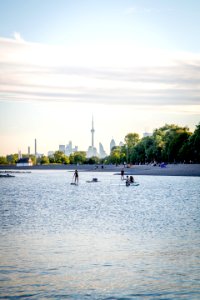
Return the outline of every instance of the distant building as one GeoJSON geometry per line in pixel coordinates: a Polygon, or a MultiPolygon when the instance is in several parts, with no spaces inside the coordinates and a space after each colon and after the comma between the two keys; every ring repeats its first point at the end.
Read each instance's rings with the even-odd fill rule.
{"type": "Polygon", "coordinates": [[[120,147],[124,146],[124,144],[125,143],[121,142],[119,144],[120,147]]]}
{"type": "Polygon", "coordinates": [[[144,134],[143,132],[143,137],[152,136],[152,133],[145,132],[144,134]]]}
{"type": "Polygon", "coordinates": [[[74,153],[78,151],[78,146],[75,146],[73,149],[72,144],[72,143],[70,140],[69,142],[66,146],[64,145],[59,145],[59,151],[63,152],[65,155],[70,156],[70,154],[74,153]]]}
{"type": "Polygon", "coordinates": [[[54,155],[55,151],[48,151],[48,157],[52,157],[54,155]]]}
{"type": "Polygon", "coordinates": [[[113,138],[110,143],[110,151],[112,151],[112,148],[116,146],[116,144],[113,138]]]}
{"type": "Polygon", "coordinates": [[[95,147],[89,146],[87,153],[87,157],[90,158],[91,157],[98,156],[97,149],[95,147]]]}
{"type": "Polygon", "coordinates": [[[99,157],[102,158],[106,157],[107,155],[104,149],[102,144],[100,142],[99,144],[99,157]]]}
{"type": "Polygon", "coordinates": [[[18,167],[22,167],[31,166],[33,165],[31,158],[20,158],[17,162],[16,166],[18,167]]]}
{"type": "Polygon", "coordinates": [[[18,150],[18,159],[21,159],[22,157],[22,155],[21,150],[18,150]]]}
{"type": "Polygon", "coordinates": [[[65,145],[59,145],[59,151],[63,152],[64,154],[65,152],[65,145]]]}
{"type": "Polygon", "coordinates": [[[78,146],[74,146],[76,147],[72,148],[72,153],[78,152],[78,146]]]}
{"type": "Polygon", "coordinates": [[[72,144],[72,143],[70,140],[69,142],[66,146],[65,150],[65,154],[68,156],[73,153],[72,144]]]}

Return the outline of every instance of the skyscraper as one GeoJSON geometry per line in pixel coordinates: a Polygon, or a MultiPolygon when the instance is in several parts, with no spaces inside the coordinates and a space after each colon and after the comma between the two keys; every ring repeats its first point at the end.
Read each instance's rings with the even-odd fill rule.
{"type": "Polygon", "coordinates": [[[37,140],[35,138],[35,156],[37,156],[37,140]]]}
{"type": "Polygon", "coordinates": [[[65,145],[59,145],[59,151],[65,153],[65,145]]]}
{"type": "Polygon", "coordinates": [[[103,147],[102,143],[99,143],[99,157],[102,158],[106,157],[107,155],[103,147]]]}
{"type": "Polygon", "coordinates": [[[116,146],[116,144],[113,138],[110,143],[110,151],[112,151],[112,148],[116,146]]]}
{"type": "Polygon", "coordinates": [[[92,127],[91,131],[92,137],[92,142],[91,145],[93,149],[94,147],[94,134],[95,130],[94,129],[93,116],[92,117],[92,127]]]}

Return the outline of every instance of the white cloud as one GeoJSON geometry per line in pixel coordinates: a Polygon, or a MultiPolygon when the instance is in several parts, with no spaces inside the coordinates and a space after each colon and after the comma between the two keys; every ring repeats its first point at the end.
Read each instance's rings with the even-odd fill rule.
{"type": "Polygon", "coordinates": [[[78,48],[68,48],[51,46],[33,43],[22,42],[20,34],[16,34],[14,39],[10,39],[0,38],[0,101],[16,100],[37,101],[68,101],[77,102],[119,104],[142,105],[200,105],[200,55],[189,53],[171,53],[157,49],[141,49],[128,45],[121,46],[119,45],[100,46],[100,45],[78,48]]]}
{"type": "Polygon", "coordinates": [[[24,42],[24,40],[21,36],[20,33],[16,32],[14,32],[13,35],[14,39],[18,42],[24,42]]]}
{"type": "Polygon", "coordinates": [[[125,15],[130,15],[134,14],[137,10],[136,7],[131,7],[127,8],[124,12],[125,15]]]}

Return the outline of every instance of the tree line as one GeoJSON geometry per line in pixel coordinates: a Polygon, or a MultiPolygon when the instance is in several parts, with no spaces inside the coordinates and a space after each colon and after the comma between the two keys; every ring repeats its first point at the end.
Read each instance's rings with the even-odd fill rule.
{"type": "MultiPolygon", "coordinates": [[[[123,146],[117,146],[112,148],[110,155],[102,159],[96,157],[86,158],[86,151],[79,151],[67,156],[62,151],[56,151],[52,156],[44,156],[37,158],[33,155],[29,155],[34,164],[126,164],[134,164],[157,163],[165,162],[168,163],[200,163],[200,122],[193,133],[189,131],[189,127],[182,127],[172,124],[167,124],[155,130],[151,136],[140,138],[138,133],[128,133],[125,137],[123,146]]],[[[18,154],[11,154],[4,157],[0,156],[0,164],[15,164],[18,159],[18,154]]],[[[23,157],[27,157],[27,154],[23,154],[23,157]]]]}
{"type": "Polygon", "coordinates": [[[167,124],[160,128],[154,130],[152,136],[144,137],[140,139],[138,133],[130,133],[125,136],[125,142],[124,146],[120,147],[114,147],[111,152],[110,156],[108,158],[109,163],[116,163],[120,164],[125,162],[129,164],[162,163],[160,162],[173,163],[200,163],[200,123],[196,127],[194,133],[190,132],[188,127],[182,127],[173,124],[169,125],[167,124]]]}

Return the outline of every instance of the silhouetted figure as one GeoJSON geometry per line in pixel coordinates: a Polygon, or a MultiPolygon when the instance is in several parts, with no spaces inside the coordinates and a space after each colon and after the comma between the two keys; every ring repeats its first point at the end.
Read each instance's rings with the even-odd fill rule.
{"type": "Polygon", "coordinates": [[[121,180],[124,180],[124,169],[122,169],[121,172],[121,180]]]}
{"type": "Polygon", "coordinates": [[[78,184],[79,179],[78,170],[75,170],[74,174],[74,178],[75,184],[78,184]]]}

